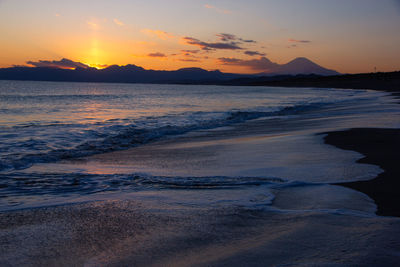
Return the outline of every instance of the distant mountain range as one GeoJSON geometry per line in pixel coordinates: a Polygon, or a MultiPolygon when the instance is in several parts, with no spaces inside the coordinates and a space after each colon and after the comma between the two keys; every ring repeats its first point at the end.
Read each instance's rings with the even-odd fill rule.
{"type": "Polygon", "coordinates": [[[336,71],[324,68],[308,59],[303,57],[300,57],[293,60],[286,64],[279,65],[279,64],[268,73],[265,74],[269,75],[273,74],[276,75],[285,75],[312,74],[326,76],[336,75],[341,74],[336,71]]]}
{"type": "MultiPolygon", "coordinates": [[[[270,67],[270,72],[251,75],[223,73],[218,70],[213,71],[209,71],[199,68],[185,68],[172,71],[148,70],[138,66],[129,64],[124,66],[113,65],[102,69],[92,68],[81,63],[74,69],[66,69],[54,67],[22,67],[18,66],[9,68],[4,68],[0,69],[0,80],[23,80],[46,81],[96,82],[143,83],[206,83],[221,82],[236,79],[277,75],[304,75],[311,74],[327,76],[340,74],[338,72],[324,68],[305,58],[298,58],[288,63],[282,65],[271,62],[270,67]]],[[[68,61],[66,58],[60,61],[68,61]]]]}

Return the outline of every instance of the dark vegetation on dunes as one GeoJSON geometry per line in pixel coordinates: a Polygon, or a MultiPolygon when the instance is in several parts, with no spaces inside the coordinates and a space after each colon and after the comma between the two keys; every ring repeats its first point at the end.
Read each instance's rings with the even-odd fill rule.
{"type": "Polygon", "coordinates": [[[357,74],[353,74],[329,76],[311,75],[282,76],[266,77],[244,78],[232,80],[224,84],[231,85],[262,86],[271,86],[294,87],[304,87],[337,88],[360,89],[370,89],[383,91],[398,92],[400,91],[400,71],[394,72],[371,73],[357,74]]]}

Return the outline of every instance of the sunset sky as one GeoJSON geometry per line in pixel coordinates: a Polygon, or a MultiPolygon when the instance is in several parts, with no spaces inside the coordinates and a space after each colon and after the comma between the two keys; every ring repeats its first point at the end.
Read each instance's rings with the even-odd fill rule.
{"type": "Polygon", "coordinates": [[[40,66],[40,60],[58,61],[63,58],[97,67],[115,64],[121,65],[134,64],[148,69],[171,70],[186,67],[200,67],[210,70],[219,69],[224,72],[247,73],[261,73],[268,59],[281,64],[298,57],[305,57],[325,67],[344,73],[371,72],[375,67],[380,71],[400,70],[400,0],[217,0],[213,1],[191,0],[130,0],[70,0],[66,1],[48,0],[0,0],[0,67],[9,67],[15,65],[40,66]]]}

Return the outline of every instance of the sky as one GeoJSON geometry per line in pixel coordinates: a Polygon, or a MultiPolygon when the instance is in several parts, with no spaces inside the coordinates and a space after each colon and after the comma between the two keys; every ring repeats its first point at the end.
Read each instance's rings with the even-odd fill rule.
{"type": "Polygon", "coordinates": [[[148,69],[171,70],[188,67],[199,67],[209,70],[218,69],[225,72],[244,73],[264,73],[272,62],[284,64],[298,57],[305,57],[324,67],[344,73],[372,72],[375,68],[379,71],[389,71],[400,70],[400,0],[218,0],[210,1],[194,0],[67,0],[0,0],[0,68],[18,65],[34,66],[53,65],[71,68],[78,62],[100,68],[115,64],[119,65],[134,64],[148,69]]]}

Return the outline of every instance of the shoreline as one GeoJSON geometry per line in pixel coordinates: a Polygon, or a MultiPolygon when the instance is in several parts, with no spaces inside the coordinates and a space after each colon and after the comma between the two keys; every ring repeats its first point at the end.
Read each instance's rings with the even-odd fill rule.
{"type": "MultiPolygon", "coordinates": [[[[1,76],[1,71],[6,69],[0,69],[0,80],[9,81],[36,81],[59,82],[64,82],[105,83],[131,84],[190,85],[206,85],[229,86],[256,86],[283,87],[294,88],[292,87],[306,88],[310,87],[317,88],[354,89],[365,89],[395,93],[400,93],[400,71],[368,73],[348,74],[343,74],[326,76],[311,74],[286,75],[260,76],[245,75],[241,77],[226,79],[188,79],[177,78],[172,80],[136,80],[124,79],[120,80],[103,78],[99,77],[95,79],[91,78],[83,79],[81,77],[73,79],[63,77],[54,79],[54,75],[47,76],[52,78],[37,77],[29,75],[25,77],[1,76]]],[[[235,74],[239,76],[244,74],[235,74]]]]}
{"type": "MultiPolygon", "coordinates": [[[[303,87],[320,88],[349,89],[360,90],[365,90],[365,89],[391,93],[396,94],[400,94],[400,78],[396,77],[391,77],[390,74],[384,73],[378,73],[376,74],[355,74],[351,75],[329,76],[303,77],[293,77],[281,80],[274,80],[252,79],[235,82],[226,85],[260,86],[281,87],[287,87],[291,88],[296,87],[305,88],[303,87]]],[[[398,75],[399,74],[392,74],[393,76],[398,75]]]]}
{"type": "Polygon", "coordinates": [[[400,166],[398,163],[398,156],[400,149],[400,129],[372,128],[354,128],[349,130],[328,132],[324,139],[326,143],[345,150],[350,150],[357,151],[365,156],[356,162],[377,165],[383,169],[384,171],[372,180],[341,183],[335,184],[354,189],[364,193],[374,200],[378,208],[377,215],[386,216],[393,216],[400,217],[400,206],[396,205],[400,202],[400,195],[398,191],[400,188],[400,166]]]}

